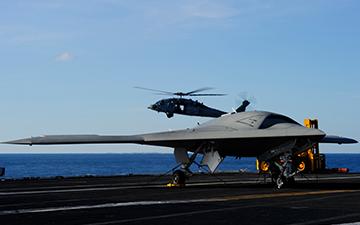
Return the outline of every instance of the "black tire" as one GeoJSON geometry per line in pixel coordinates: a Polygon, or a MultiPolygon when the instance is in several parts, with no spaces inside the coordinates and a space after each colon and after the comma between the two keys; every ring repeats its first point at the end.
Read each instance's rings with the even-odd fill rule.
{"type": "Polygon", "coordinates": [[[287,187],[294,187],[296,183],[296,182],[294,177],[290,177],[285,179],[287,180],[286,181],[284,185],[287,187]]]}
{"type": "Polygon", "coordinates": [[[185,173],[184,172],[180,170],[176,170],[173,174],[173,178],[172,183],[178,185],[185,185],[186,177],[185,173]]]}
{"type": "Polygon", "coordinates": [[[174,115],[175,114],[171,113],[167,112],[166,114],[168,118],[172,118],[174,115]]]}
{"type": "Polygon", "coordinates": [[[277,185],[277,180],[280,174],[280,170],[275,166],[273,162],[271,164],[270,162],[269,172],[270,170],[272,184],[275,185],[277,185]]]}

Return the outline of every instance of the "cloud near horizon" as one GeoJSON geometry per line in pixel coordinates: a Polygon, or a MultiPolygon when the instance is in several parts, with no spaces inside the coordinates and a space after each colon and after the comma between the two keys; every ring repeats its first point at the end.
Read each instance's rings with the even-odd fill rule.
{"type": "Polygon", "coordinates": [[[58,54],[55,59],[56,61],[60,62],[64,62],[73,60],[74,57],[72,53],[68,52],[65,52],[58,54]]]}
{"type": "Polygon", "coordinates": [[[221,19],[235,16],[239,14],[240,12],[237,8],[230,6],[225,3],[209,1],[199,1],[189,4],[189,3],[184,5],[182,10],[186,17],[198,18],[211,19],[221,19]]]}

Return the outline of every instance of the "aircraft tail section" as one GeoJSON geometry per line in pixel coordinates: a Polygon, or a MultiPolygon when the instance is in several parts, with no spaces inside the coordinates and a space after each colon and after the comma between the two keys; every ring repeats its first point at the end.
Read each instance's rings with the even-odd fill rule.
{"type": "Polygon", "coordinates": [[[243,104],[239,106],[236,110],[237,113],[241,112],[245,112],[248,105],[249,107],[250,103],[248,100],[245,100],[241,103],[243,104]]]}

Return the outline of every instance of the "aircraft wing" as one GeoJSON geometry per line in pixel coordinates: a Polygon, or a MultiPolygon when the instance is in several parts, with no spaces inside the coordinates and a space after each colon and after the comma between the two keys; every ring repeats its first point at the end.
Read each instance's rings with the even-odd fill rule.
{"type": "Polygon", "coordinates": [[[251,129],[239,130],[224,126],[217,126],[195,129],[190,129],[135,135],[125,136],[85,135],[51,135],[21,139],[5,142],[8,144],[35,145],[52,145],[75,144],[106,144],[129,143],[168,147],[174,148],[178,147],[190,149],[193,149],[205,142],[212,143],[222,149],[247,149],[252,152],[257,147],[262,150],[270,148],[274,145],[278,145],[298,137],[299,138],[305,137],[312,138],[314,142],[320,140],[326,135],[319,130],[303,128],[299,126],[292,129],[274,129],[271,131],[251,129]]]}
{"type": "Polygon", "coordinates": [[[135,143],[140,144],[144,142],[143,137],[139,135],[127,136],[116,136],[94,135],[46,135],[44,136],[34,137],[4,142],[8,144],[31,145],[55,145],[78,144],[112,144],[119,143],[135,143]]]}
{"type": "Polygon", "coordinates": [[[356,140],[349,138],[339,136],[331,135],[327,135],[318,143],[327,143],[344,144],[348,144],[359,143],[356,140]]]}
{"type": "MultiPolygon", "coordinates": [[[[104,135],[48,135],[21,139],[5,142],[4,143],[8,144],[31,145],[55,145],[78,144],[119,144],[123,143],[144,144],[151,144],[151,142],[157,142],[180,141],[184,142],[189,141],[198,141],[215,140],[221,138],[219,137],[190,137],[184,133],[181,135],[176,132],[162,132],[164,133],[159,133],[140,135],[134,135],[122,136],[114,135],[110,136],[104,135]],[[177,138],[174,137],[176,133],[177,133],[177,138]]],[[[349,144],[358,143],[356,140],[349,138],[339,136],[331,135],[325,135],[318,143],[322,143],[349,144]]],[[[228,137],[229,138],[241,139],[241,137],[236,138],[231,136],[228,137]]],[[[227,138],[224,134],[222,138],[227,138]]]]}

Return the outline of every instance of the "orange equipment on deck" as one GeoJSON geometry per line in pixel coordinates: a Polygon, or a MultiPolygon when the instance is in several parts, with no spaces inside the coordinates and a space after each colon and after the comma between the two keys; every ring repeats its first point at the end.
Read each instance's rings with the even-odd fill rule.
{"type": "MultiPolygon", "coordinates": [[[[325,171],[326,165],[325,156],[324,154],[320,154],[319,148],[319,144],[316,144],[306,151],[300,153],[296,155],[293,159],[297,166],[298,170],[304,173],[312,173],[325,171]]],[[[256,167],[257,169],[260,173],[268,173],[269,171],[269,166],[268,162],[261,161],[260,163],[257,159],[256,163],[256,167]]],[[[305,127],[318,129],[318,120],[305,119],[304,121],[304,125],[305,127]]]]}

